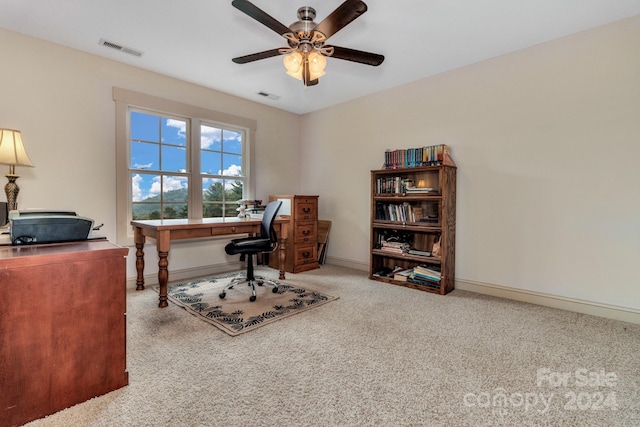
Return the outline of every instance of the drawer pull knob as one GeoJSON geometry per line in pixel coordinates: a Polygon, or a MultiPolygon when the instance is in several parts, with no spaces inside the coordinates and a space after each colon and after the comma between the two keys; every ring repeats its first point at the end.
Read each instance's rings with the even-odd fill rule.
{"type": "Polygon", "coordinates": [[[308,236],[310,233],[311,235],[311,230],[307,230],[309,229],[305,230],[302,233],[303,235],[308,236]]]}
{"type": "Polygon", "coordinates": [[[309,252],[304,252],[303,255],[304,258],[307,258],[311,256],[311,253],[309,252]]]}
{"type": "Polygon", "coordinates": [[[305,208],[307,207],[303,208],[303,212],[306,213],[308,213],[312,210],[309,208],[305,208]]]}

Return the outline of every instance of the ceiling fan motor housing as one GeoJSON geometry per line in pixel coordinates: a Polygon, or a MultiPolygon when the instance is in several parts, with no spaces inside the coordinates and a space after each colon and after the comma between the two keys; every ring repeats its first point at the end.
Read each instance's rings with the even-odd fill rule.
{"type": "Polygon", "coordinates": [[[302,40],[311,38],[311,34],[313,30],[317,25],[314,21],[316,16],[316,12],[314,8],[305,6],[298,9],[297,13],[299,20],[292,23],[289,27],[293,33],[297,35],[298,39],[302,40]]]}

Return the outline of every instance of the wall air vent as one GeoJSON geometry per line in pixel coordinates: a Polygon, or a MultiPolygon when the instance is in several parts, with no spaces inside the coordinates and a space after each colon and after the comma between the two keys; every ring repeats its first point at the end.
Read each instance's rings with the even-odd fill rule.
{"type": "Polygon", "coordinates": [[[259,95],[273,100],[277,100],[280,99],[280,96],[272,94],[262,91],[261,91],[257,93],[259,95]]]}
{"type": "Polygon", "coordinates": [[[99,41],[99,45],[105,46],[114,49],[118,50],[125,53],[140,57],[143,53],[141,52],[131,48],[125,47],[116,43],[108,41],[104,39],[100,39],[99,41]]]}

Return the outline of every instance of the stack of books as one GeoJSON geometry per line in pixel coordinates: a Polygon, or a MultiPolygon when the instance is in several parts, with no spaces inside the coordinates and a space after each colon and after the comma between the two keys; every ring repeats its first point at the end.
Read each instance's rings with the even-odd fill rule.
{"type": "Polygon", "coordinates": [[[413,278],[417,280],[424,280],[440,282],[441,278],[441,272],[422,266],[416,266],[413,270],[413,278]]]}
{"type": "Polygon", "coordinates": [[[401,242],[387,241],[383,240],[381,243],[381,250],[388,252],[397,253],[403,254],[408,252],[410,248],[410,244],[401,242]]]}
{"type": "Polygon", "coordinates": [[[408,279],[413,273],[413,269],[411,268],[409,269],[404,269],[396,270],[394,273],[393,280],[405,282],[409,280],[408,279]]]}

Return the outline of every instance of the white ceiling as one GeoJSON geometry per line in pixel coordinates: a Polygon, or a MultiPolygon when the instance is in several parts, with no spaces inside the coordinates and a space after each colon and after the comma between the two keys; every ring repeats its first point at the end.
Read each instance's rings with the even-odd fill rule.
{"type": "MultiPolygon", "coordinates": [[[[329,44],[383,54],[386,60],[378,67],[329,58],[325,74],[317,86],[305,88],[301,82],[286,75],[280,56],[240,65],[231,62],[233,57],[286,46],[285,39],[233,7],[229,0],[0,0],[0,27],[36,37],[296,113],[306,113],[514,51],[640,13],[640,0],[366,0],[368,11],[329,39],[329,44]],[[101,38],[144,53],[140,58],[97,44],[101,38]],[[281,96],[277,101],[257,95],[261,91],[281,96]]],[[[254,4],[287,26],[297,20],[296,11],[301,5],[316,8],[318,23],[341,4],[343,0],[251,0],[254,4]]]]}

